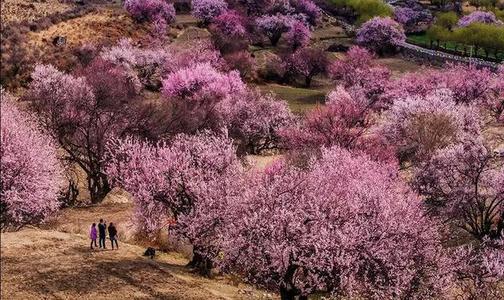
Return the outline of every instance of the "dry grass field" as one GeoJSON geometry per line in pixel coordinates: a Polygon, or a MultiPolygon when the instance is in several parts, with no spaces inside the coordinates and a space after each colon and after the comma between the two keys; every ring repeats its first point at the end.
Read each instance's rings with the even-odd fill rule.
{"type": "Polygon", "coordinates": [[[59,0],[32,1],[20,0],[2,0],[1,5],[1,20],[2,24],[10,22],[30,21],[34,21],[41,18],[49,16],[56,13],[62,13],[70,10],[76,6],[71,2],[65,3],[59,0]]]}
{"type": "Polygon", "coordinates": [[[93,207],[64,209],[56,219],[40,228],[29,227],[17,232],[1,233],[1,299],[23,300],[40,299],[182,299],[186,300],[229,299],[276,299],[275,295],[254,288],[231,276],[220,276],[210,279],[193,274],[185,266],[188,261],[187,257],[175,252],[159,253],[154,260],[143,257],[144,246],[127,243],[124,233],[129,230],[132,210],[131,204],[118,204],[111,203],[93,207]],[[107,250],[90,250],[87,234],[90,224],[99,220],[100,217],[118,224],[120,249],[112,251],[108,243],[107,250]]]}

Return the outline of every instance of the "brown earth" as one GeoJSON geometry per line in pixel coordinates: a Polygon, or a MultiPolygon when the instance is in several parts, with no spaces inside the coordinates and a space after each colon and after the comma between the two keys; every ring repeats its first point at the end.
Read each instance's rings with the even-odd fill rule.
{"type": "Polygon", "coordinates": [[[131,204],[109,204],[96,207],[64,209],[56,219],[40,228],[29,227],[17,232],[1,233],[1,299],[176,299],[192,300],[201,299],[275,299],[275,295],[258,290],[243,283],[234,276],[220,276],[210,279],[193,274],[185,266],[189,260],[183,255],[175,252],[159,253],[154,260],[143,257],[144,247],[124,242],[124,233],[131,217],[131,204]],[[100,218],[118,223],[120,250],[90,250],[87,232],[90,224],[100,218]]]}

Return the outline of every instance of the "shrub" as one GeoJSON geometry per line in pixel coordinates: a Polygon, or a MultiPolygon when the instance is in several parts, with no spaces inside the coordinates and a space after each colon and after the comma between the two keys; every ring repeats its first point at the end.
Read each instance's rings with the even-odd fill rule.
{"type": "Polygon", "coordinates": [[[338,6],[343,6],[350,7],[355,13],[358,17],[357,22],[361,24],[375,17],[389,17],[393,15],[393,10],[391,6],[381,0],[333,0],[330,1],[338,6]]]}
{"type": "Polygon", "coordinates": [[[454,12],[447,12],[445,13],[441,13],[436,16],[436,19],[435,24],[443,28],[450,30],[457,24],[459,19],[456,13],[454,12]]]}

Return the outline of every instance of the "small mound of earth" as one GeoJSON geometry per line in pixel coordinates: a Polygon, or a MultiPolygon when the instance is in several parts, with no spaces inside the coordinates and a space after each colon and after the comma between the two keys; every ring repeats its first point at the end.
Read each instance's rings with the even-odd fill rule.
{"type": "Polygon", "coordinates": [[[102,202],[103,205],[112,204],[122,204],[133,203],[132,198],[131,194],[130,194],[124,190],[116,187],[111,190],[107,195],[102,202]]]}

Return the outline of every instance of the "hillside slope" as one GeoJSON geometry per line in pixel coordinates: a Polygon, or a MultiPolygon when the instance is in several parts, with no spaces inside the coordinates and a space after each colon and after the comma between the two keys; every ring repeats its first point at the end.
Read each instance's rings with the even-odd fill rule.
{"type": "Polygon", "coordinates": [[[178,253],[161,253],[153,260],[142,256],[144,248],[134,245],[120,242],[120,250],[89,250],[89,240],[85,235],[38,228],[27,228],[17,232],[1,233],[1,299],[154,299],[273,299],[272,295],[257,290],[227,276],[208,279],[192,274],[185,266],[188,260],[178,253]]]}

